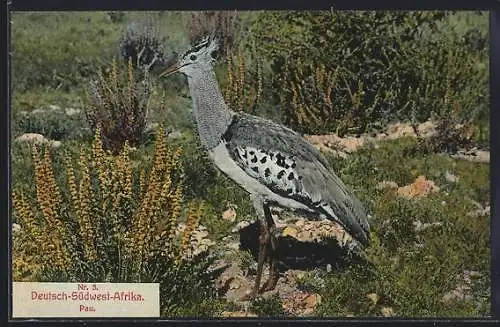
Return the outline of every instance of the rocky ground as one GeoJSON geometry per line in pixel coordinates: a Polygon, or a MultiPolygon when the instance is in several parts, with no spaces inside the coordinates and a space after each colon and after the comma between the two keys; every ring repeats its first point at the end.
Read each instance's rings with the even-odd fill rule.
{"type": "MultiPolygon", "coordinates": [[[[293,221],[286,222],[275,217],[280,222],[278,225],[281,231],[279,238],[281,261],[281,275],[275,290],[263,294],[264,299],[277,294],[282,300],[285,313],[294,316],[307,316],[314,315],[315,309],[321,300],[320,295],[302,288],[300,281],[308,272],[317,269],[334,273],[336,269],[352,260],[349,249],[353,247],[353,242],[350,236],[343,231],[341,227],[331,221],[309,221],[299,218],[293,221]]],[[[223,312],[225,317],[249,317],[256,316],[250,309],[250,303],[244,298],[252,291],[256,270],[258,224],[254,221],[245,221],[239,223],[232,231],[236,234],[227,238],[222,246],[225,251],[222,259],[218,260],[217,264],[223,271],[217,282],[217,286],[225,298],[236,304],[239,310],[223,312]],[[251,252],[252,258],[247,262],[233,258],[243,255],[246,251],[251,252]]],[[[400,186],[393,182],[383,182],[379,183],[379,188],[393,188],[398,196],[406,198],[416,198],[423,197],[433,192],[439,192],[439,187],[432,181],[428,180],[423,176],[419,176],[412,184],[400,186]]],[[[457,289],[445,296],[442,301],[448,301],[459,298],[467,298],[470,287],[470,279],[464,278],[464,282],[457,286],[457,289]]],[[[414,224],[415,232],[430,228],[439,223],[427,224],[415,220],[414,224]]],[[[470,212],[471,216],[476,215],[481,215],[489,211],[489,206],[484,209],[480,204],[476,212],[470,212]]],[[[382,314],[386,316],[392,316],[392,309],[384,306],[382,314]]],[[[266,266],[263,275],[263,281],[268,277],[268,271],[266,266]]],[[[456,176],[449,174],[448,179],[457,180],[456,176]]],[[[320,276],[317,282],[321,283],[320,276]]],[[[371,296],[376,297],[376,293],[371,296]]]]}
{"type": "MultiPolygon", "coordinates": [[[[344,158],[365,144],[372,143],[377,147],[377,142],[385,140],[391,140],[403,137],[412,137],[429,138],[436,135],[436,125],[431,121],[427,121],[416,126],[416,131],[410,124],[404,123],[393,123],[388,126],[386,132],[373,135],[364,134],[357,137],[353,136],[340,137],[336,134],[316,135],[307,135],[305,136],[314,146],[323,151],[331,153],[344,158]]],[[[451,155],[452,157],[477,162],[489,163],[489,151],[473,148],[471,149],[464,149],[460,150],[456,153],[451,155]]],[[[456,128],[461,127],[457,124],[456,128]]]]}

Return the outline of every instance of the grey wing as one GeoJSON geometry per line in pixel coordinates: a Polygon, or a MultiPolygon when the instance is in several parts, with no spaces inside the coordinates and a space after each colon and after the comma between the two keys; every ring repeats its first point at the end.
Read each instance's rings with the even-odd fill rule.
{"type": "Polygon", "coordinates": [[[369,225],[365,209],[361,203],[335,173],[327,168],[328,164],[318,150],[296,133],[285,127],[261,118],[247,115],[240,115],[235,117],[224,137],[230,154],[237,164],[249,175],[257,179],[275,193],[297,201],[339,223],[356,239],[366,245],[368,241],[369,225]]]}

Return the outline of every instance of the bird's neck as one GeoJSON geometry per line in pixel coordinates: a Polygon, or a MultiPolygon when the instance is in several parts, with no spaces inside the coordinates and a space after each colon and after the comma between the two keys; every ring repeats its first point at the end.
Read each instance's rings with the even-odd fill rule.
{"type": "Polygon", "coordinates": [[[214,148],[220,143],[221,137],[225,132],[231,121],[233,113],[226,104],[222,95],[214,70],[210,67],[193,76],[188,77],[189,86],[191,97],[193,101],[193,109],[201,142],[206,148],[210,149],[214,148]]]}

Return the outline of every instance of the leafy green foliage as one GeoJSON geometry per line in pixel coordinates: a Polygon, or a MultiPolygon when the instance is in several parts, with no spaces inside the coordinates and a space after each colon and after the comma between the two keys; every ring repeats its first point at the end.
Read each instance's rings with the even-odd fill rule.
{"type": "Polygon", "coordinates": [[[282,116],[288,125],[308,133],[317,133],[338,129],[341,134],[348,131],[363,132],[372,126],[377,127],[395,119],[421,121],[429,118],[432,112],[445,107],[446,96],[459,106],[461,115],[469,115],[473,112],[478,116],[487,113],[488,108],[487,47],[470,46],[471,41],[464,41],[460,33],[450,29],[443,31],[444,20],[453,20],[454,15],[441,12],[350,12],[346,13],[323,11],[319,12],[266,12],[259,15],[252,24],[252,32],[245,42],[254,44],[259,58],[269,61],[271,71],[269,93],[282,107],[282,116]]]}

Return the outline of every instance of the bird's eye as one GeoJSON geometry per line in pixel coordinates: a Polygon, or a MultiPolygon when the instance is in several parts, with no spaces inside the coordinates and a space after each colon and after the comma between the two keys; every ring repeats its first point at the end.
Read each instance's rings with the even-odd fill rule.
{"type": "Polygon", "coordinates": [[[190,58],[190,60],[194,61],[195,59],[196,61],[197,57],[196,55],[191,55],[190,58]]]}

